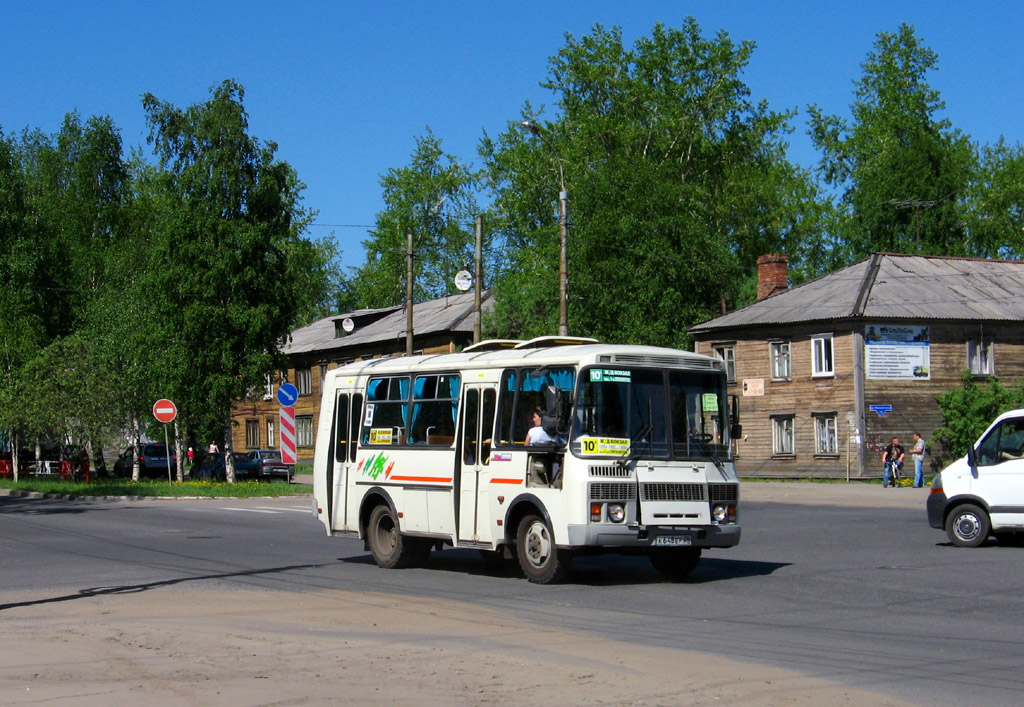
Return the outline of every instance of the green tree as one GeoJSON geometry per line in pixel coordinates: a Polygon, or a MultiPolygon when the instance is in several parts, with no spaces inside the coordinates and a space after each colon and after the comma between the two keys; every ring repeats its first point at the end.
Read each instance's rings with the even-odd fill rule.
{"type": "Polygon", "coordinates": [[[736,305],[743,280],[755,273],[758,254],[783,251],[799,258],[803,241],[815,230],[814,192],[810,177],[786,162],[784,137],[791,114],[774,112],[762,101],[754,101],[740,76],[755,47],[751,42],[734,43],[724,31],[706,39],[694,19],[689,17],[679,29],[656,24],[651,33],[626,48],[619,29],[607,30],[599,25],[583,38],[566,37],[566,45],[549,62],[549,77],[541,85],[554,93],[560,113],[554,121],[539,123],[537,110],[527,103],[522,115],[539,129],[535,138],[513,125],[495,140],[486,135],[481,145],[503,246],[492,332],[505,335],[528,336],[554,333],[558,300],[558,196],[564,181],[569,211],[569,323],[571,333],[595,336],[603,340],[686,347],[686,326],[717,314],[723,300],[736,305]]]}
{"type": "Polygon", "coordinates": [[[952,389],[936,398],[943,417],[943,425],[932,433],[932,441],[946,458],[958,458],[966,454],[968,449],[985,430],[995,417],[1006,411],[1024,407],[1024,382],[1013,388],[1008,388],[995,379],[990,379],[983,384],[976,382],[968,370],[962,376],[961,387],[952,389]]]}
{"type": "Polygon", "coordinates": [[[1019,144],[1011,145],[1001,138],[995,145],[982,147],[979,166],[971,190],[970,208],[967,215],[968,229],[973,243],[985,256],[1012,259],[1024,259],[1024,148],[1019,144]]]}
{"type": "Polygon", "coordinates": [[[842,259],[857,259],[875,251],[969,256],[983,254],[977,243],[972,242],[964,226],[962,210],[976,159],[969,140],[938,115],[945,107],[939,93],[925,81],[928,72],[937,68],[937,54],[922,44],[911,25],[902,24],[896,33],[881,32],[862,66],[863,74],[855,83],[851,124],[839,117],[824,115],[817,106],[810,106],[810,136],[823,155],[818,169],[822,179],[837,192],[839,214],[837,242],[844,250],[842,259]]]}
{"type": "Polygon", "coordinates": [[[406,295],[408,233],[413,235],[414,263],[414,301],[421,301],[457,292],[453,284],[456,273],[474,260],[475,236],[473,222],[478,210],[475,198],[478,177],[469,167],[442,150],[442,141],[428,129],[426,135],[418,138],[408,166],[390,169],[381,179],[385,210],[377,214],[374,233],[370,239],[363,241],[367,259],[352,275],[348,283],[356,304],[363,307],[384,307],[402,303],[406,295]]]}
{"type": "MultiPolygon", "coordinates": [[[[154,254],[160,266],[150,270],[153,291],[160,294],[159,318],[165,328],[156,341],[165,347],[174,388],[167,394],[178,403],[189,429],[200,435],[224,428],[233,402],[262,385],[266,376],[283,362],[279,352],[299,314],[310,302],[321,300],[327,286],[321,270],[309,267],[319,248],[301,235],[313,216],[301,206],[302,185],[291,166],[275,158],[276,146],[250,136],[242,86],[230,80],[213,87],[209,101],[182,110],[147,93],[143,98],[152,143],[164,173],[160,178],[168,196],[155,223],[154,254]]],[[[230,448],[230,427],[225,443],[230,448]]],[[[229,476],[233,481],[233,467],[229,464],[229,476]]]]}

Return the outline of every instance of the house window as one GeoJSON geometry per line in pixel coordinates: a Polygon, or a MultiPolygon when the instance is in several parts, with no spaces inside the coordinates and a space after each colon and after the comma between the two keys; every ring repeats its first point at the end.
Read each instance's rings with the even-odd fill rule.
{"type": "Polygon", "coordinates": [[[325,382],[326,376],[328,372],[329,368],[327,364],[321,364],[319,367],[319,376],[320,390],[323,391],[325,382]]]}
{"type": "Polygon", "coordinates": [[[790,342],[786,341],[784,342],[772,342],[770,346],[772,378],[776,380],[789,380],[791,377],[791,367],[790,342]]]}
{"type": "Polygon", "coordinates": [[[297,447],[313,447],[313,415],[297,415],[295,419],[296,427],[296,443],[297,447]]]}
{"type": "Polygon", "coordinates": [[[812,377],[834,376],[833,338],[831,334],[822,334],[812,337],[812,377]]]}
{"type": "Polygon", "coordinates": [[[255,419],[246,419],[246,444],[248,448],[257,448],[260,446],[259,441],[260,437],[259,432],[259,421],[255,419]]]}
{"type": "Polygon", "coordinates": [[[815,426],[816,454],[821,455],[838,455],[837,417],[835,413],[829,413],[827,414],[818,414],[814,416],[815,426]]]}
{"type": "Polygon", "coordinates": [[[274,388],[271,374],[267,374],[265,378],[265,384],[263,398],[265,400],[272,400],[274,392],[274,388]]]}
{"type": "Polygon", "coordinates": [[[300,396],[308,395],[312,395],[312,373],[311,368],[307,367],[304,368],[296,369],[296,387],[300,396]]]}
{"type": "Polygon", "coordinates": [[[790,415],[772,417],[773,451],[773,455],[794,455],[794,417],[790,415]]]}
{"type": "Polygon", "coordinates": [[[726,374],[727,378],[727,382],[731,384],[736,382],[735,354],[735,346],[717,346],[713,348],[714,356],[724,361],[726,374]]]}
{"type": "Polygon", "coordinates": [[[266,433],[267,445],[270,449],[275,447],[275,421],[271,418],[267,418],[266,423],[266,433]]]}
{"type": "Polygon", "coordinates": [[[994,376],[994,370],[993,341],[974,340],[967,342],[967,352],[969,369],[972,375],[981,376],[994,376]]]}

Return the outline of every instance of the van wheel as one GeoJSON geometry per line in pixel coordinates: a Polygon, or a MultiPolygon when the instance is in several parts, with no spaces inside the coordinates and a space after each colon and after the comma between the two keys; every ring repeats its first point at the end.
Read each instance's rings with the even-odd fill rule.
{"type": "Polygon", "coordinates": [[[367,529],[367,537],[371,552],[378,566],[388,569],[397,569],[407,567],[416,558],[418,546],[414,539],[407,538],[401,535],[397,519],[391,509],[386,505],[378,505],[371,513],[367,529]]]}
{"type": "Polygon", "coordinates": [[[556,549],[552,531],[544,519],[536,515],[526,515],[519,524],[516,540],[517,552],[521,568],[529,581],[540,584],[550,584],[560,582],[567,576],[571,561],[570,551],[556,549]]]}
{"type": "Polygon", "coordinates": [[[987,515],[984,510],[972,504],[963,504],[954,509],[947,518],[945,527],[948,537],[953,544],[962,547],[979,547],[988,537],[990,526],[987,515]]]}
{"type": "Polygon", "coordinates": [[[701,550],[692,548],[666,548],[652,551],[649,558],[652,565],[664,578],[676,581],[684,579],[697,567],[701,554],[701,550]]]}

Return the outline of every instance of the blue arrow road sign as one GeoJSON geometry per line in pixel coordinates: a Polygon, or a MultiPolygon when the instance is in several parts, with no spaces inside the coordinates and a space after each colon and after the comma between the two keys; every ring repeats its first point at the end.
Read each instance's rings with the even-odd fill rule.
{"type": "Polygon", "coordinates": [[[286,407],[290,407],[294,405],[298,397],[298,392],[296,386],[290,383],[284,383],[279,388],[277,392],[277,399],[281,406],[286,407]]]}

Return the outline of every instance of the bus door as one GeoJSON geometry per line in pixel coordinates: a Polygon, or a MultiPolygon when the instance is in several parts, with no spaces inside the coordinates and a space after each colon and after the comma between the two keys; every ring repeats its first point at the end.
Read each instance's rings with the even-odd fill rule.
{"type": "Polygon", "coordinates": [[[333,451],[332,459],[327,471],[328,511],[332,529],[351,530],[348,505],[350,476],[356,461],[356,441],[359,434],[360,418],[363,395],[358,393],[352,394],[341,392],[337,396],[335,408],[333,451]]]}
{"type": "Polygon", "coordinates": [[[492,534],[487,517],[490,471],[490,455],[496,404],[497,390],[495,385],[471,385],[464,389],[464,411],[460,436],[461,457],[458,499],[458,541],[488,543],[492,534]]]}

